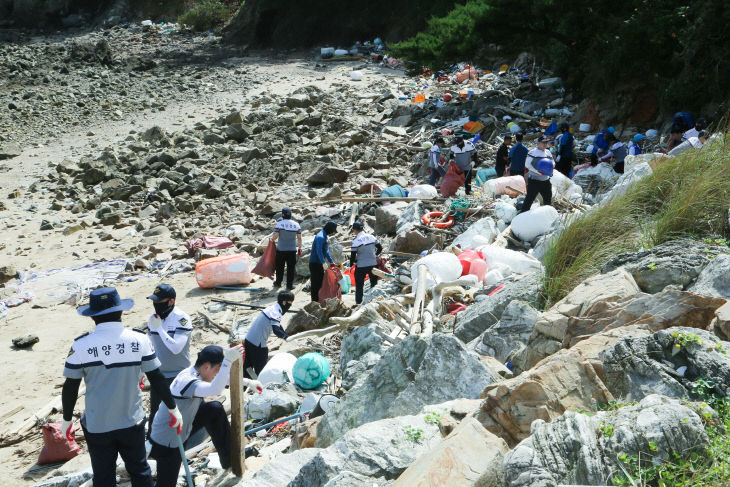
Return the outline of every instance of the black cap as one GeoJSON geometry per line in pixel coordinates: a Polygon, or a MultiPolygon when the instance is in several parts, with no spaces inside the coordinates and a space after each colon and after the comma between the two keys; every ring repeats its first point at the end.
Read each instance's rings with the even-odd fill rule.
{"type": "Polygon", "coordinates": [[[289,207],[285,207],[281,209],[282,218],[288,219],[291,218],[292,214],[292,212],[290,208],[289,207]]]}
{"type": "Polygon", "coordinates": [[[209,363],[215,365],[222,363],[224,358],[224,355],[222,347],[215,345],[208,345],[201,350],[198,354],[196,362],[198,364],[209,363]]]}
{"type": "Polygon", "coordinates": [[[106,287],[93,290],[90,292],[89,301],[89,305],[81,306],[77,308],[77,312],[83,316],[93,317],[116,312],[130,310],[133,306],[135,302],[131,299],[121,299],[115,287],[106,287]]]}
{"type": "Polygon", "coordinates": [[[327,235],[331,235],[337,232],[337,224],[334,220],[329,220],[325,225],[323,229],[327,235]]]}
{"type": "Polygon", "coordinates": [[[352,227],[353,230],[363,230],[364,226],[362,222],[360,221],[355,221],[352,227]]]}
{"type": "Polygon", "coordinates": [[[175,289],[171,286],[167,284],[159,284],[155,289],[152,295],[148,296],[147,299],[157,302],[171,298],[173,299],[176,298],[176,293],[175,289]]]}
{"type": "Polygon", "coordinates": [[[537,139],[537,141],[538,143],[543,142],[547,143],[548,142],[548,138],[546,136],[542,135],[540,135],[537,139]]]}

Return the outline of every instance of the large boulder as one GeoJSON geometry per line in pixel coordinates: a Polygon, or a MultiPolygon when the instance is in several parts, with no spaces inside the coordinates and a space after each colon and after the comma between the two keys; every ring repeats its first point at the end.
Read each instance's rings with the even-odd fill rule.
{"type": "Polygon", "coordinates": [[[713,259],[702,271],[695,282],[688,289],[690,292],[718,297],[726,299],[730,299],[730,255],[726,254],[722,254],[713,259]]]}
{"type": "Polygon", "coordinates": [[[342,168],[330,165],[323,165],[314,170],[307,178],[307,182],[312,185],[332,185],[335,183],[341,183],[347,180],[348,175],[348,171],[342,168]]]}
{"type": "Polygon", "coordinates": [[[674,459],[675,454],[687,459],[694,451],[702,455],[709,441],[701,419],[694,411],[676,401],[657,395],[650,395],[636,405],[623,407],[611,412],[600,412],[591,416],[569,410],[561,417],[549,423],[537,421],[530,436],[505,455],[504,463],[504,486],[509,487],[555,487],[559,484],[578,485],[620,485],[612,482],[618,479],[627,465],[619,463],[621,458],[641,457],[642,464],[647,466],[674,459]]]}
{"type": "Polygon", "coordinates": [[[704,330],[685,327],[674,327],[646,336],[625,338],[599,354],[602,361],[606,387],[617,397],[621,397],[627,400],[637,400],[654,393],[684,399],[693,397],[700,378],[714,384],[714,388],[724,396],[730,385],[730,358],[727,354],[730,349],[730,343],[721,341],[714,335],[704,330]]]}
{"type": "Polygon", "coordinates": [[[452,336],[437,333],[431,336],[411,335],[388,349],[374,368],[361,378],[339,403],[325,415],[317,430],[317,446],[327,447],[340,438],[349,430],[363,424],[381,419],[417,413],[424,405],[441,403],[455,398],[477,398],[484,387],[501,379],[489,370],[473,352],[469,352],[459,340],[452,336]]]}
{"type": "Polygon", "coordinates": [[[435,448],[424,454],[414,463],[393,483],[393,487],[425,487],[494,485],[501,481],[503,474],[502,464],[504,456],[509,450],[507,444],[500,438],[489,432],[473,417],[466,417],[445,440],[438,444],[435,448]]]}
{"type": "Polygon", "coordinates": [[[375,212],[375,233],[382,235],[392,235],[396,233],[398,222],[405,209],[408,208],[408,203],[404,202],[396,202],[391,204],[378,207],[375,212]]]}
{"type": "Polygon", "coordinates": [[[512,355],[521,351],[529,340],[540,312],[525,302],[514,300],[508,304],[501,316],[500,320],[468,344],[468,348],[473,350],[482,355],[491,356],[503,363],[511,359],[512,355]]]}
{"type": "Polygon", "coordinates": [[[367,325],[357,327],[342,339],[340,351],[340,361],[341,369],[344,370],[350,361],[356,361],[369,352],[382,355],[385,349],[384,344],[384,338],[377,332],[380,328],[377,324],[372,323],[367,325]]]}
{"type": "Polygon", "coordinates": [[[378,486],[384,481],[395,479],[423,454],[436,446],[441,440],[439,428],[431,422],[426,422],[423,415],[417,416],[404,416],[367,423],[344,434],[343,437],[327,448],[319,451],[313,459],[302,467],[298,475],[289,483],[287,487],[321,487],[325,485],[344,485],[340,483],[329,483],[341,473],[348,472],[354,474],[361,483],[348,485],[372,485],[374,480],[378,486]]]}
{"type": "Polygon", "coordinates": [[[591,364],[575,351],[563,351],[548,358],[538,364],[534,368],[515,377],[489,386],[482,392],[483,401],[480,412],[477,416],[487,429],[506,440],[510,445],[514,445],[529,436],[532,422],[538,420],[549,422],[559,417],[569,409],[596,411],[600,404],[608,404],[613,398],[600,379],[591,364]]]}
{"type": "Polygon", "coordinates": [[[297,475],[303,466],[312,460],[321,450],[316,448],[304,448],[293,452],[278,456],[265,465],[254,474],[252,478],[236,484],[239,487],[276,487],[287,486],[297,475]]]}
{"type": "Polygon", "coordinates": [[[434,248],[442,248],[443,242],[443,234],[439,234],[435,232],[416,230],[412,230],[399,235],[394,242],[394,249],[397,251],[415,254],[419,254],[425,250],[430,250],[434,248]]]}
{"type": "Polygon", "coordinates": [[[477,337],[500,320],[503,312],[512,301],[517,300],[533,305],[537,304],[542,286],[542,274],[535,272],[517,281],[506,282],[501,290],[485,299],[470,306],[464,311],[457,315],[455,333],[457,337],[466,343],[477,337]]]}
{"type": "Polygon", "coordinates": [[[563,342],[568,329],[570,318],[585,314],[598,301],[610,302],[617,301],[632,296],[640,291],[633,278],[623,268],[612,272],[591,277],[584,281],[575,288],[565,297],[541,315],[535,324],[535,328],[526,348],[516,356],[513,365],[519,370],[527,370],[539,361],[563,348],[563,342]]]}
{"type": "Polygon", "coordinates": [[[723,252],[722,247],[708,245],[691,239],[681,239],[663,243],[652,248],[634,253],[625,253],[619,254],[607,262],[602,269],[602,273],[609,272],[623,266],[632,276],[642,291],[649,293],[657,293],[669,285],[679,285],[686,288],[693,282],[708,263],[723,252]]]}
{"type": "Polygon", "coordinates": [[[424,212],[423,203],[419,200],[408,203],[408,205],[400,214],[396,226],[396,233],[401,234],[410,231],[417,225],[421,223],[421,219],[424,212]]]}

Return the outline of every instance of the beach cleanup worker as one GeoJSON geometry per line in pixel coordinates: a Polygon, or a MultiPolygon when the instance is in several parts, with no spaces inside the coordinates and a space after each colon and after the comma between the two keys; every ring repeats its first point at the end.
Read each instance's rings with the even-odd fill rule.
{"type": "Polygon", "coordinates": [[[377,285],[378,277],[373,273],[373,269],[377,266],[377,257],[382,251],[382,246],[374,236],[364,232],[364,227],[362,222],[358,221],[353,224],[352,230],[355,235],[351,247],[350,266],[355,265],[355,270],[354,274],[356,287],[355,296],[356,304],[361,304],[363,297],[364,284],[366,276],[369,276],[370,284],[371,288],[377,285]]]}
{"type": "Polygon", "coordinates": [[[558,137],[558,147],[557,151],[558,155],[556,159],[557,163],[556,168],[563,174],[568,177],[573,168],[572,163],[574,159],[574,154],[573,150],[574,146],[574,135],[570,132],[568,123],[560,123],[560,129],[561,133],[558,137]]]}
{"type": "Polygon", "coordinates": [[[465,173],[465,189],[466,195],[471,195],[471,182],[473,174],[473,167],[479,165],[479,161],[477,151],[475,147],[471,141],[465,141],[463,137],[459,136],[454,139],[454,144],[451,148],[450,155],[457,167],[465,173]],[[473,161],[475,165],[471,165],[473,161]]]}
{"type": "Polygon", "coordinates": [[[277,243],[276,252],[276,272],[274,288],[278,288],[282,284],[285,265],[287,272],[286,277],[288,290],[292,290],[296,269],[296,265],[297,255],[302,256],[302,242],[301,229],[299,223],[291,219],[292,213],[290,208],[284,207],[281,212],[283,218],[275,224],[272,240],[277,243]]]}
{"type": "Polygon", "coordinates": [[[328,246],[328,236],[335,234],[337,230],[337,225],[335,221],[330,220],[325,225],[321,231],[316,235],[312,244],[310,255],[309,266],[311,278],[311,286],[310,293],[312,302],[319,302],[318,294],[323,284],[324,273],[328,266],[327,262],[335,264],[330,254],[328,246]]]}
{"type": "Polygon", "coordinates": [[[614,127],[610,126],[596,134],[593,141],[593,148],[592,153],[597,156],[601,156],[608,151],[609,145],[606,139],[609,135],[613,135],[615,131],[614,127]]]}
{"type": "Polygon", "coordinates": [[[690,129],[683,133],[682,140],[683,142],[688,140],[693,137],[698,138],[700,132],[706,129],[707,125],[705,118],[699,118],[695,123],[694,127],[690,129]]]}
{"type": "Polygon", "coordinates": [[[529,151],[526,160],[526,167],[529,171],[527,178],[527,182],[526,195],[520,213],[529,211],[534,201],[538,194],[542,195],[544,205],[550,205],[552,197],[552,186],[550,180],[555,166],[553,156],[548,148],[548,142],[546,136],[540,136],[537,140],[537,147],[529,151]]]}
{"type": "Polygon", "coordinates": [[[505,136],[503,142],[500,146],[497,151],[495,165],[495,169],[498,178],[504,176],[506,168],[510,167],[509,149],[512,143],[512,138],[509,134],[505,136]]]}
{"type": "Polygon", "coordinates": [[[443,137],[438,137],[429,151],[429,184],[433,186],[446,174],[446,171],[441,163],[441,149],[445,144],[443,137]]]}
{"type": "Polygon", "coordinates": [[[628,150],[628,154],[634,156],[642,154],[643,150],[643,146],[647,138],[642,134],[636,134],[633,138],[628,150]]]}
{"type": "Polygon", "coordinates": [[[687,140],[676,146],[675,148],[668,152],[668,155],[675,156],[690,149],[695,148],[702,148],[707,141],[709,137],[709,132],[703,130],[698,133],[698,137],[691,137],[687,140]]]}
{"type": "MultiPolygon", "coordinates": [[[[160,362],[160,370],[165,380],[168,388],[179,372],[190,366],[190,340],[193,329],[191,319],[189,315],[176,306],[176,290],[168,284],[159,284],[148,298],[152,303],[155,312],[149,317],[147,325],[149,338],[160,362]]],[[[162,400],[158,394],[153,388],[150,392],[150,409],[148,430],[147,437],[151,429],[151,422],[162,400]]]]}
{"type": "Polygon", "coordinates": [[[160,362],[145,331],[125,328],[121,321],[123,312],[133,308],[133,299],[121,299],[115,287],[91,290],[89,304],[76,309],[81,316],[91,317],[95,323],[95,329],[76,338],[66,359],[63,375],[66,379],[62,391],[63,419],[62,428],[66,437],[72,437],[72,416],[81,380],[86,383],[85,408],[81,422],[92,466],[94,487],[116,487],[116,463],[118,455],[122,457],[133,487],[153,487],[153,481],[145,447],[145,419],[139,382],[142,372],[146,374],[152,388],[160,397],[169,410],[168,423],[175,427],[183,427],[183,420],[160,369],[160,362]]]}
{"type": "Polygon", "coordinates": [[[282,291],[278,293],[277,302],[262,310],[252,323],[249,328],[244,341],[245,358],[244,363],[244,376],[251,378],[248,368],[252,367],[257,376],[265,366],[268,360],[268,349],[267,342],[269,337],[272,332],[281,339],[286,340],[289,336],[284,330],[281,325],[282,316],[289,310],[294,300],[294,294],[290,291],[282,291]]]}
{"type": "Polygon", "coordinates": [[[668,152],[672,150],[682,143],[683,131],[681,127],[677,125],[673,125],[670,130],[670,135],[664,152],[668,152]]]}
{"type": "MultiPolygon", "coordinates": [[[[195,364],[181,371],[174,380],[170,389],[177,407],[183,418],[183,428],[173,428],[169,426],[170,414],[166,406],[161,406],[152,422],[151,445],[150,457],[157,461],[157,487],[176,487],[182,460],[178,445],[178,434],[183,442],[203,427],[207,431],[218,454],[221,466],[225,469],[231,468],[231,427],[223,405],[218,401],[205,402],[203,398],[219,396],[229,384],[231,365],[243,356],[243,344],[226,349],[215,345],[208,345],[199,352],[195,364]]],[[[262,393],[262,386],[259,381],[243,379],[244,386],[262,393]]]]}
{"type": "Polygon", "coordinates": [[[619,141],[613,134],[609,134],[606,139],[609,144],[610,144],[608,152],[599,159],[603,162],[612,159],[613,157],[614,161],[613,167],[616,172],[620,174],[624,174],[624,163],[625,159],[628,154],[628,150],[625,144],[619,141]]]}
{"type": "Polygon", "coordinates": [[[523,134],[520,132],[515,135],[516,144],[511,149],[509,155],[510,160],[509,175],[513,176],[518,175],[524,175],[525,171],[525,161],[528,153],[528,149],[522,142],[523,138],[523,134]]]}

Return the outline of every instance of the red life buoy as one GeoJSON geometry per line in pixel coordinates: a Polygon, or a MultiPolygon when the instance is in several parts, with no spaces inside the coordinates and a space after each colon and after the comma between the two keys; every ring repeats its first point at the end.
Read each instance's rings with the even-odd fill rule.
{"type": "Polygon", "coordinates": [[[439,229],[445,229],[451,227],[454,223],[454,218],[449,215],[445,221],[433,221],[444,216],[444,212],[431,212],[423,215],[422,220],[423,224],[427,226],[432,226],[439,229]]]}

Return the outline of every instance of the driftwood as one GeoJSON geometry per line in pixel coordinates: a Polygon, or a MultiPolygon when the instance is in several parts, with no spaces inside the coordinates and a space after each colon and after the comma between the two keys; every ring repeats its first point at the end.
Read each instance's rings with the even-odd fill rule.
{"type": "Polygon", "coordinates": [[[411,333],[414,333],[417,324],[422,319],[423,311],[425,306],[426,292],[427,291],[426,284],[426,280],[428,272],[428,268],[425,264],[418,265],[415,295],[415,301],[414,303],[410,321],[410,325],[411,333]]]}

